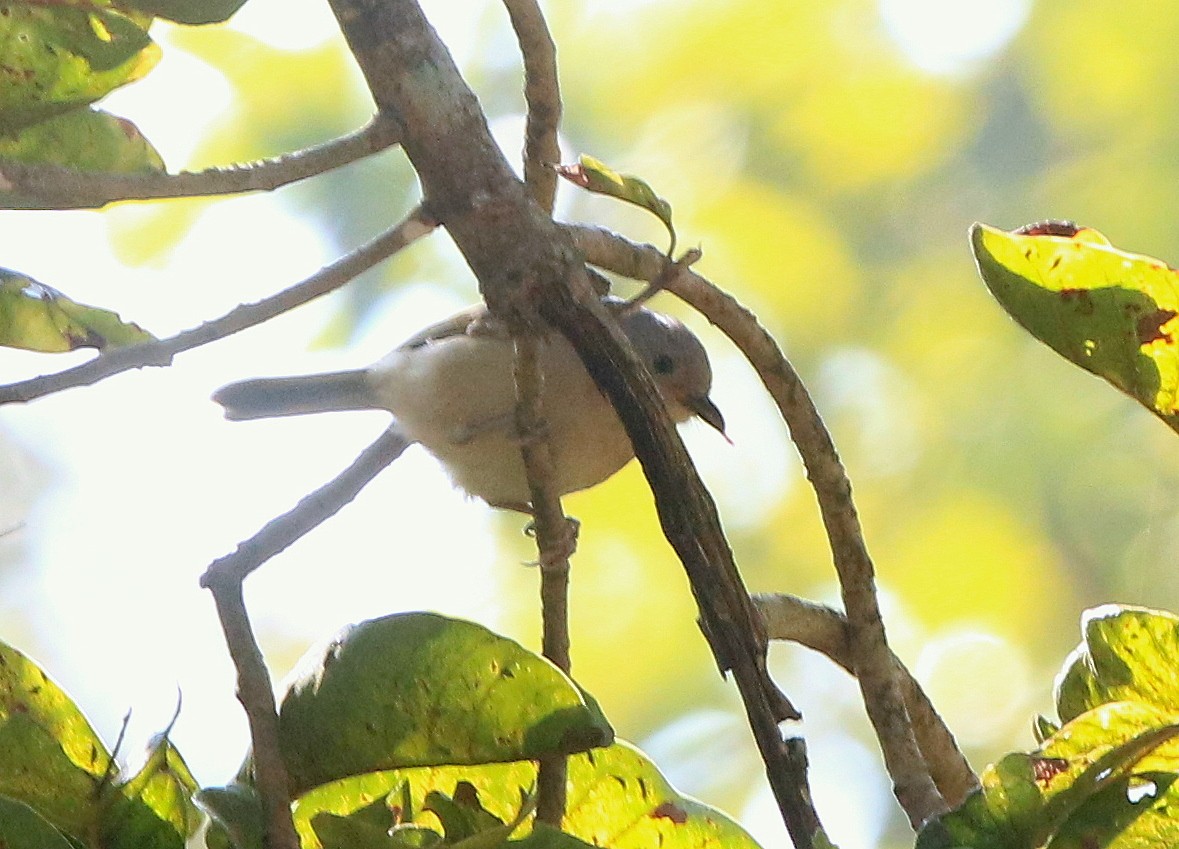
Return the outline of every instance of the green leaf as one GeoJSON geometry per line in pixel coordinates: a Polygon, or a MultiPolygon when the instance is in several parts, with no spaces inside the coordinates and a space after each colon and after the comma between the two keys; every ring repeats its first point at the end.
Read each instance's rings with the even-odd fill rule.
{"type": "Polygon", "coordinates": [[[1056,693],[1057,709],[1062,720],[1067,721],[1094,707],[1113,701],[1140,701],[1179,716],[1179,618],[1170,613],[1142,608],[1106,605],[1086,611],[1082,622],[1083,642],[1072,654],[1057,682],[1056,693]]]}
{"type": "Polygon", "coordinates": [[[946,849],[969,846],[975,849],[1033,849],[1042,845],[1111,785],[1162,764],[1174,764],[1175,745],[1170,745],[1179,735],[1179,725],[1167,722],[1171,717],[1143,704],[1125,702],[1101,706],[1065,725],[1043,748],[1031,754],[1011,753],[983,772],[980,788],[957,809],[927,824],[918,836],[917,849],[946,849]]]}
{"type": "MultiPolygon", "coordinates": [[[[234,783],[224,787],[213,787],[200,789],[193,797],[195,804],[208,815],[211,821],[210,831],[220,835],[214,839],[239,849],[264,849],[265,822],[260,800],[254,787],[241,783],[234,783]]],[[[206,842],[213,846],[213,840],[207,838],[206,842]]]]}
{"type": "MultiPolygon", "coordinates": [[[[22,129],[12,136],[0,136],[0,157],[23,162],[52,164],[76,170],[120,174],[164,172],[164,164],[158,153],[131,122],[102,111],[85,108],[78,108],[22,129]]],[[[0,190],[0,209],[51,208],[34,197],[26,197],[0,190]]]]}
{"type": "Polygon", "coordinates": [[[47,820],[26,803],[4,796],[0,796],[0,845],[7,849],[73,849],[72,845],[66,837],[47,820]]]}
{"type": "Polygon", "coordinates": [[[1149,847],[1173,847],[1179,845],[1179,818],[1174,814],[1179,807],[1179,786],[1175,781],[1177,775],[1172,774],[1147,774],[1137,778],[1118,781],[1094,796],[1066,822],[1048,844],[1048,849],[1145,849],[1149,847]]]}
{"type": "Polygon", "coordinates": [[[159,59],[159,50],[146,33],[150,19],[147,15],[123,14],[110,9],[110,1],[94,0],[83,5],[18,2],[4,5],[5,14],[0,17],[0,64],[5,70],[8,84],[0,87],[0,132],[9,132],[80,106],[94,102],[114,89],[143,76],[159,59]]]}
{"type": "Polygon", "coordinates": [[[102,820],[101,829],[104,849],[183,849],[187,840],[194,835],[202,819],[193,799],[198,786],[179,753],[164,735],[153,742],[143,766],[132,778],[113,788],[102,820]]]}
{"type": "MultiPolygon", "coordinates": [[[[647,849],[653,845],[665,849],[711,849],[720,845],[730,849],[756,849],[757,844],[739,825],[715,809],[677,793],[645,755],[631,745],[622,742],[568,758],[568,809],[562,830],[581,841],[614,849],[647,849]]],[[[482,809],[503,822],[511,822],[521,809],[521,793],[528,794],[536,783],[536,766],[531,762],[406,769],[359,776],[316,788],[296,801],[294,818],[305,849],[318,849],[311,825],[312,818],[324,811],[343,816],[399,790],[408,781],[413,809],[420,810],[427,795],[435,790],[453,797],[458,782],[467,781],[476,789],[482,809]]],[[[530,849],[551,845],[544,843],[532,844],[520,838],[530,849]]],[[[554,842],[553,849],[562,849],[569,844],[554,842]]]]}
{"type": "Polygon", "coordinates": [[[994,296],[1011,316],[1033,335],[1073,363],[1101,377],[1145,406],[1170,426],[1179,431],[1179,351],[1173,333],[1179,326],[1179,282],[1175,270],[1155,259],[1114,249],[1097,231],[1052,223],[1010,233],[976,223],[970,233],[980,274],[994,296]]]}
{"type": "Polygon", "coordinates": [[[674,253],[677,237],[672,222],[672,210],[670,204],[656,193],[644,180],[632,175],[621,174],[594,157],[582,154],[577,165],[556,166],[557,173],[562,177],[591,192],[615,197],[640,207],[654,214],[666,227],[670,235],[669,256],[674,253]]]}
{"type": "Polygon", "coordinates": [[[346,776],[399,767],[512,761],[581,750],[610,743],[613,733],[597,705],[547,660],[476,624],[425,612],[388,616],[348,628],[324,650],[308,654],[281,704],[280,739],[294,789],[302,790],[346,776]]]}
{"type": "Polygon", "coordinates": [[[69,697],[32,661],[11,647],[0,644],[0,754],[0,794],[28,804],[55,827],[76,837],[89,834],[99,816],[97,789],[110,764],[110,756],[90,725],[69,697]]]}
{"type": "Polygon", "coordinates": [[[536,822],[533,826],[533,830],[529,835],[517,840],[512,840],[504,845],[509,849],[597,849],[596,844],[588,843],[569,834],[544,823],[536,822]]]}
{"type": "Polygon", "coordinates": [[[85,347],[103,348],[123,346],[151,340],[153,336],[134,324],[122,321],[116,313],[101,308],[84,305],[71,300],[59,291],[15,271],[0,268],[0,345],[44,352],[63,352],[85,347]]]}
{"type": "Polygon", "coordinates": [[[138,9],[145,13],[184,24],[202,24],[217,23],[227,20],[244,4],[246,0],[123,0],[126,6],[138,9]]]}
{"type": "Polygon", "coordinates": [[[666,849],[702,849],[721,845],[729,849],[755,849],[758,845],[741,826],[716,809],[676,792],[645,754],[632,745],[621,742],[606,749],[589,752],[569,759],[568,770],[569,789],[566,816],[561,829],[592,844],[619,849],[645,849],[654,845],[666,849]]]}

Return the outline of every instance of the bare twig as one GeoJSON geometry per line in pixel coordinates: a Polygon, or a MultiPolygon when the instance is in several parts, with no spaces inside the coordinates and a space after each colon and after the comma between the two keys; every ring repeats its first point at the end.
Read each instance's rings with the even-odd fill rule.
{"type": "Polygon", "coordinates": [[[402,146],[418,174],[430,209],[445,225],[476,276],[491,311],[503,319],[524,308],[542,317],[568,338],[584,364],[619,413],[654,492],[662,526],[684,564],[700,609],[704,630],[720,667],[734,674],[774,793],[796,846],[809,849],[819,826],[814,809],[792,777],[795,766],[777,723],[798,714],[767,674],[765,631],[741,581],[712,503],[667,415],[655,385],[617,325],[608,318],[569,239],[532,200],[489,135],[485,115],[416,3],[411,0],[328,0],[379,108],[397,116],[403,131],[402,146]]]}
{"type": "MultiPolygon", "coordinates": [[[[728,335],[753,365],[782,413],[813,485],[830,544],[848,618],[853,666],[869,718],[876,731],[897,799],[915,827],[946,808],[916,743],[894,667],[876,597],[873,565],[865,546],[848,479],[829,434],[801,380],[768,333],[758,323],[755,317],[734,299],[684,266],[678,274],[661,278],[661,285],[694,307],[728,335]]],[[[591,263],[639,279],[658,280],[667,260],[655,247],[635,244],[599,227],[569,227],[577,245],[591,263]]]]}
{"type": "Polygon", "coordinates": [[[241,582],[231,579],[210,585],[228,648],[237,672],[237,695],[247,715],[253,754],[254,780],[265,818],[267,849],[298,849],[300,844],[292,820],[290,784],[279,743],[277,710],[270,677],[261,651],[254,637],[244,602],[241,582]]]}
{"type": "MultiPolygon", "coordinates": [[[[568,625],[569,562],[572,528],[552,487],[553,471],[551,453],[546,440],[535,438],[543,433],[544,424],[540,404],[544,378],[537,356],[538,342],[534,334],[517,334],[516,343],[517,427],[523,439],[522,450],[531,493],[541,578],[542,625],[542,653],[567,674],[571,671],[570,644],[568,625]]],[[[545,212],[552,212],[558,176],[551,166],[560,160],[557,131],[561,110],[554,44],[536,0],[504,0],[523,55],[527,111],[524,176],[533,198],[545,212]]],[[[566,805],[567,761],[564,756],[550,756],[539,761],[537,819],[559,828],[566,805]]]]}
{"type": "Polygon", "coordinates": [[[270,159],[195,172],[182,172],[177,174],[88,172],[52,165],[0,159],[0,191],[20,195],[22,208],[65,209],[96,208],[118,201],[232,194],[253,191],[268,191],[348,164],[396,144],[399,135],[395,123],[387,119],[375,118],[358,131],[325,143],[270,159]]]}
{"type": "Polygon", "coordinates": [[[201,579],[201,585],[207,589],[219,584],[243,581],[248,574],[335,514],[348,503],[381,471],[398,458],[411,443],[395,425],[391,425],[382,435],[362,452],[349,467],[327,484],[306,496],[291,510],[269,522],[251,538],[239,544],[235,551],[212,562],[201,579]]]}
{"type": "MultiPolygon", "coordinates": [[[[532,329],[517,326],[513,331],[515,339],[516,424],[528,480],[541,579],[542,654],[568,675],[571,670],[570,645],[568,625],[569,558],[572,547],[570,540],[571,529],[553,485],[555,473],[550,447],[545,434],[545,424],[541,402],[545,378],[539,355],[540,342],[532,329]]],[[[558,828],[565,813],[567,768],[565,756],[544,757],[539,761],[537,818],[558,828]]]]}
{"type": "MultiPolygon", "coordinates": [[[[977,778],[953,737],[918,683],[894,654],[893,660],[916,739],[939,792],[951,807],[957,807],[978,785],[977,778]]],[[[847,618],[838,610],[784,594],[757,594],[752,598],[765,620],[770,638],[798,643],[823,654],[848,672],[854,674],[847,618]]]]}
{"type": "Polygon", "coordinates": [[[401,455],[410,443],[393,425],[359,455],[349,467],[329,483],[302,499],[294,509],[266,524],[255,536],[240,544],[234,552],[213,562],[201,578],[201,585],[211,590],[231,657],[237,671],[238,697],[248,717],[253,753],[254,778],[266,819],[266,846],[270,849],[298,849],[299,843],[291,820],[290,783],[280,749],[277,711],[270,676],[251,628],[242,593],[243,580],[255,569],[340,510],[351,501],[366,484],[401,455]]]}
{"type": "Polygon", "coordinates": [[[503,0],[516,34],[524,62],[527,114],[524,171],[525,180],[535,201],[547,212],[552,212],[557,183],[557,173],[553,168],[560,160],[558,129],[562,109],[556,61],[556,50],[544,17],[536,0],[503,0]]]}
{"type": "Polygon", "coordinates": [[[418,207],[398,225],[287,290],[258,302],[240,306],[223,316],[169,338],[108,350],[91,360],[69,369],[0,387],[0,404],[25,402],[66,389],[93,384],[105,378],[128,370],[151,366],[169,366],[176,354],[213,342],[261,323],[340,287],[358,275],[430,232],[437,224],[418,207]]]}

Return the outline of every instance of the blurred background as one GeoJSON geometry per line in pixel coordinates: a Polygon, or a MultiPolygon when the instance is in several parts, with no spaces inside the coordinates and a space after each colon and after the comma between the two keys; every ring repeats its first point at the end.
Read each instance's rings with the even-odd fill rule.
{"type": "MultiPolygon", "coordinates": [[[[1142,409],[1024,335],[989,299],[974,270],[965,231],[976,219],[1007,228],[1048,217],[1077,219],[1126,249],[1179,261],[1177,221],[1179,6],[1159,0],[997,0],[988,4],[940,0],[567,1],[547,4],[563,70],[565,161],[584,151],[646,179],[672,203],[682,245],[702,247],[701,271],[753,308],[778,339],[812,390],[851,474],[895,647],[924,682],[978,769],[1011,748],[1031,748],[1030,717],[1051,710],[1051,686],[1087,607],[1110,601],[1179,609],[1172,557],[1178,525],[1175,435],[1142,409]]],[[[379,413],[238,424],[223,422],[209,392],[234,378],[362,366],[416,329],[477,298],[474,281],[441,231],[331,297],[175,362],[0,412],[0,637],[43,663],[112,744],[128,711],[127,759],[184,704],[173,737],[203,784],[226,781],[243,753],[247,736],[211,603],[196,581],[207,564],[341,469],[385,426],[379,413]]],[[[165,336],[291,285],[401,217],[417,198],[411,170],[396,150],[268,196],[121,205],[101,213],[0,213],[0,262],[165,336]]],[[[689,587],[659,530],[642,476],[636,467],[565,504],[584,523],[572,581],[574,675],[599,698],[620,735],[646,747],[680,789],[728,810],[769,847],[785,843],[733,686],[722,681],[695,626],[689,587]]],[[[401,609],[431,609],[476,620],[537,647],[537,575],[520,519],[462,499],[428,457],[412,450],[340,514],[248,581],[248,602],[276,677],[343,624],[401,609]]],[[[323,0],[251,0],[227,26],[195,29],[157,26],[165,59],[146,79],[109,97],[103,106],[136,122],[174,170],[249,160],[319,142],[364,124],[372,107],[323,0]]],[[[732,446],[700,425],[684,435],[716,499],[750,589],[838,599],[822,527],[787,434],[753,376],[725,340],[665,295],[655,304],[694,323],[711,351],[732,446]]],[[[776,676],[804,713],[817,806],[843,849],[911,846],[850,678],[798,647],[777,646],[770,657],[776,676]]],[[[522,103],[518,55],[505,13],[497,2],[441,0],[424,5],[481,99],[508,157],[519,159],[522,103]]],[[[634,239],[666,244],[654,218],[562,186],[558,216],[608,225],[634,239]]],[[[87,357],[1,352],[0,383],[50,372],[87,357]]]]}

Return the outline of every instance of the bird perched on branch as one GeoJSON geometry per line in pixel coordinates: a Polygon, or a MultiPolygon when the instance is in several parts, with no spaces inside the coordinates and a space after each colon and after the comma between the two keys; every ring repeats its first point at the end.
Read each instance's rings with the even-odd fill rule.
{"type": "MultiPolygon", "coordinates": [[[[243,420],[344,410],[381,409],[391,411],[405,437],[422,445],[444,465],[457,487],[496,506],[530,513],[530,494],[515,424],[514,346],[508,331],[479,304],[421,331],[369,368],[315,375],[250,379],[229,384],[216,391],[212,399],[224,407],[226,419],[243,420]]],[[[608,399],[601,393],[567,340],[553,329],[542,340],[540,354],[544,375],[541,403],[555,473],[553,485],[560,495],[591,487],[619,471],[634,455],[632,444],[608,399]]],[[[697,416],[724,434],[724,418],[709,396],[713,372],[701,341],[678,320],[644,308],[619,308],[618,323],[654,377],[672,419],[678,423],[697,416]]]]}

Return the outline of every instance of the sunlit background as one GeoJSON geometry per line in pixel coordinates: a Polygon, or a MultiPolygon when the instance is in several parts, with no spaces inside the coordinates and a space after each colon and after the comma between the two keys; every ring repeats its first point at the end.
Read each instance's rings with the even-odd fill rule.
{"type": "MultiPolygon", "coordinates": [[[[990,302],[974,271],[964,234],[975,219],[1010,228],[1046,216],[1081,220],[1125,248],[1178,261],[1179,6],[1167,2],[858,0],[568,1],[548,4],[563,73],[565,160],[585,151],[647,179],[672,202],[682,243],[703,248],[700,269],[757,311],[810,385],[851,473],[895,646],[928,688],[977,767],[1031,741],[1031,715],[1050,710],[1052,675],[1077,639],[1079,612],[1105,600],[1179,608],[1172,556],[1179,523],[1175,435],[1139,408],[1030,340],[990,302]]],[[[203,784],[227,780],[247,742],[212,604],[196,580],[207,564],[345,466],[385,425],[381,414],[356,414],[244,424],[224,423],[208,393],[233,378],[365,365],[422,325],[476,298],[474,282],[441,232],[336,295],[160,368],[0,411],[0,634],[46,666],[112,743],[129,710],[128,758],[183,705],[173,737],[203,784]]],[[[121,205],[102,213],[3,213],[0,262],[165,336],[290,285],[398,219],[416,199],[412,173],[396,150],[266,197],[121,205]]],[[[574,671],[624,736],[645,746],[679,788],[730,811],[769,847],[785,844],[733,687],[721,681],[696,628],[688,585],[658,529],[640,473],[633,466],[604,486],[566,501],[583,525],[573,587],[574,671]]],[[[536,575],[520,520],[461,498],[429,458],[412,450],[339,515],[251,578],[247,598],[277,678],[307,647],[347,623],[399,609],[432,609],[476,620],[537,646],[536,575]]],[[[155,29],[166,55],[159,69],[104,104],[137,123],[174,170],[253,159],[325,140],[365,123],[371,106],[323,0],[251,0],[227,27],[155,29]]],[[[720,335],[687,315],[708,342],[733,447],[702,426],[685,430],[751,588],[831,601],[838,597],[820,522],[787,435],[755,379],[720,335]]],[[[834,840],[845,849],[911,846],[850,679],[798,647],[774,647],[773,670],[805,715],[817,804],[834,840]]],[[[521,146],[519,57],[499,3],[449,0],[426,7],[487,109],[494,131],[513,161],[521,146]]],[[[558,213],[663,244],[660,226],[642,214],[562,187],[558,213]]],[[[34,376],[86,358],[2,352],[0,382],[34,376]]]]}

